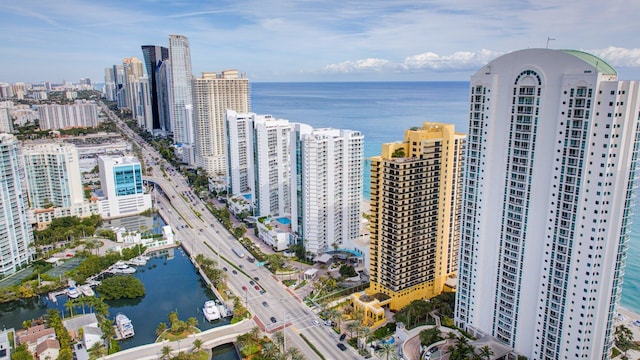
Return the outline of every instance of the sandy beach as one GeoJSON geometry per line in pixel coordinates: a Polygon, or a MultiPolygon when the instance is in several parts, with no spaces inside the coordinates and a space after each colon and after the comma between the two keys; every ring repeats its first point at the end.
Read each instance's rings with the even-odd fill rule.
{"type": "MultiPolygon", "coordinates": [[[[634,312],[624,308],[618,307],[618,315],[617,319],[616,326],[620,325],[624,325],[628,328],[633,332],[634,341],[640,341],[640,314],[634,312]]],[[[636,359],[640,358],[640,351],[632,350],[628,350],[628,357],[631,359],[636,359]]]]}

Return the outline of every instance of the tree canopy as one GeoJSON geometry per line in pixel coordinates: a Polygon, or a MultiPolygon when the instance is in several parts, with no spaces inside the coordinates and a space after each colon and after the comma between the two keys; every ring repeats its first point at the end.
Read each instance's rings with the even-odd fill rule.
{"type": "Polygon", "coordinates": [[[132,276],[114,276],[102,280],[101,284],[96,288],[100,295],[106,299],[119,299],[124,298],[129,299],[141,297],[145,295],[145,289],[143,283],[138,279],[132,276]]]}

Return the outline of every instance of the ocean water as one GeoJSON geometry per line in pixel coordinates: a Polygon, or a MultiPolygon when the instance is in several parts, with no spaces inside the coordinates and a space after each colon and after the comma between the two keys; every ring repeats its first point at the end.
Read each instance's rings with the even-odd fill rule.
{"type": "MultiPolygon", "coordinates": [[[[343,82],[341,83],[252,83],[251,104],[251,111],[260,114],[267,114],[294,122],[306,123],[314,127],[328,127],[357,130],[363,133],[365,137],[364,153],[366,158],[379,154],[383,143],[403,140],[405,129],[420,125],[424,122],[440,122],[454,124],[457,131],[467,133],[467,127],[469,82],[343,82]]],[[[624,280],[621,306],[640,314],[640,270],[640,206],[636,206],[635,213],[631,227],[630,243],[624,280]]],[[[364,197],[368,199],[370,176],[368,166],[365,162],[364,187],[364,197]]]]}

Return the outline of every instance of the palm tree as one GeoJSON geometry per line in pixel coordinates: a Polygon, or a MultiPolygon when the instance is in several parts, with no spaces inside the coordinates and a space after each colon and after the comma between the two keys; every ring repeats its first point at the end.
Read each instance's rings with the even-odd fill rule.
{"type": "Polygon", "coordinates": [[[271,359],[275,358],[278,353],[279,355],[279,350],[275,342],[268,342],[264,344],[263,344],[262,348],[261,353],[265,359],[271,359]]]}
{"type": "Polygon", "coordinates": [[[357,330],[360,325],[357,321],[352,321],[348,323],[347,322],[346,329],[349,333],[349,338],[353,337],[353,332],[357,330]]]}
{"type": "Polygon", "coordinates": [[[364,339],[365,347],[364,345],[365,349],[368,345],[370,340],[373,334],[373,332],[370,327],[366,326],[364,326],[363,328],[362,326],[361,334],[364,339]]]}
{"type": "Polygon", "coordinates": [[[189,328],[193,328],[197,326],[198,324],[198,320],[194,317],[189,317],[186,322],[186,324],[189,328]]]}
{"type": "Polygon", "coordinates": [[[70,299],[64,304],[65,308],[69,311],[70,315],[68,316],[73,317],[73,309],[76,305],[76,301],[72,299],[70,299]]]}
{"type": "Polygon", "coordinates": [[[166,323],[162,322],[157,326],[156,331],[156,335],[159,336],[167,330],[167,326],[166,323]]]}
{"type": "Polygon", "coordinates": [[[279,350],[282,351],[284,344],[284,334],[282,331],[278,331],[272,335],[272,340],[279,350]]]}
{"type": "Polygon", "coordinates": [[[258,343],[259,340],[259,336],[261,331],[259,327],[255,326],[256,327],[253,327],[249,333],[250,337],[254,343],[258,343]]]}
{"type": "Polygon", "coordinates": [[[195,339],[193,342],[193,350],[197,352],[199,352],[202,348],[203,343],[201,339],[195,339]]]}
{"type": "Polygon", "coordinates": [[[491,348],[487,345],[483,345],[479,350],[479,351],[478,355],[482,358],[487,359],[485,360],[490,360],[494,353],[491,348]]]}
{"type": "Polygon", "coordinates": [[[161,355],[162,353],[161,359],[167,359],[170,357],[172,350],[172,348],[168,346],[164,346],[161,350],[161,355]]]}
{"type": "Polygon", "coordinates": [[[298,348],[291,346],[286,350],[285,357],[291,360],[304,360],[304,356],[303,355],[298,348]]]}
{"type": "Polygon", "coordinates": [[[99,358],[105,355],[106,355],[106,349],[103,343],[101,342],[97,342],[93,344],[93,345],[89,350],[89,356],[90,360],[98,359],[99,358]]]}
{"type": "Polygon", "coordinates": [[[108,319],[103,319],[99,326],[103,334],[102,339],[106,341],[107,347],[107,353],[109,353],[110,346],[111,340],[115,335],[115,329],[114,329],[112,320],[108,319]]]}
{"type": "Polygon", "coordinates": [[[389,360],[391,356],[392,357],[395,357],[395,348],[393,345],[386,342],[382,345],[381,354],[382,355],[383,355],[385,359],[385,360],[389,360]]]}
{"type": "Polygon", "coordinates": [[[338,329],[340,328],[342,317],[342,313],[335,308],[330,308],[332,309],[327,310],[327,316],[332,322],[336,323],[338,329]]]}

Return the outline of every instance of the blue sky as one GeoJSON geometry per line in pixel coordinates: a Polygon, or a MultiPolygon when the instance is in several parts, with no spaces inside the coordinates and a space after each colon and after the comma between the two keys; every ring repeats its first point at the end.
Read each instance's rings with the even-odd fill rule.
{"type": "Polygon", "coordinates": [[[167,45],[168,34],[182,34],[190,39],[194,74],[235,68],[246,74],[251,81],[367,81],[406,80],[465,80],[481,66],[501,54],[524,48],[546,47],[548,37],[550,48],[585,50],[600,56],[617,68],[621,79],[640,79],[640,23],[637,19],[640,9],[640,1],[628,0],[533,1],[501,0],[216,0],[112,0],[100,1],[78,0],[0,0],[0,82],[78,81],[80,77],[89,77],[95,82],[103,82],[105,66],[122,63],[122,58],[135,56],[142,60],[140,45],[167,45]]]}

